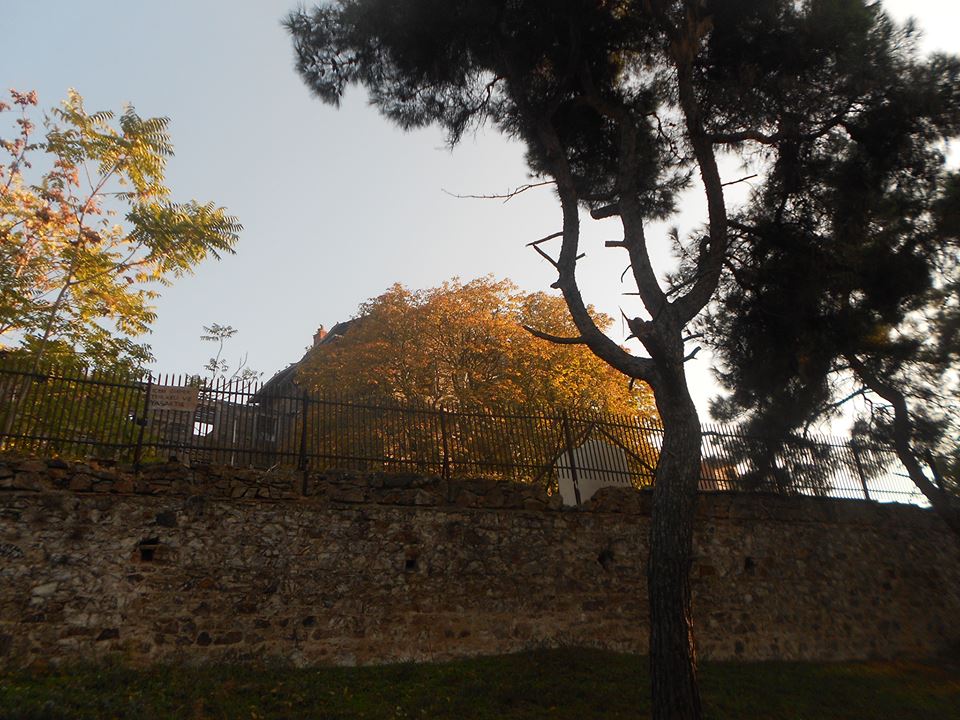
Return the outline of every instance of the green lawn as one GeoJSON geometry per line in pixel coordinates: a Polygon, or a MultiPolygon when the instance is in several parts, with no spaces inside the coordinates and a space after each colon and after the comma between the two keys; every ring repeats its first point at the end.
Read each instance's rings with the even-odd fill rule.
{"type": "MultiPolygon", "coordinates": [[[[426,665],[398,665],[362,668],[216,667],[198,668],[163,666],[144,670],[107,666],[13,673],[0,676],[0,718],[132,718],[137,720],[208,718],[305,718],[342,719],[367,718],[534,719],[647,718],[648,712],[646,658],[580,649],[564,649],[426,665]]],[[[827,718],[867,720],[960,719],[960,667],[907,663],[863,663],[829,664],[795,663],[735,664],[706,664],[702,669],[702,689],[708,717],[715,720],[761,718],[817,720],[827,718]]]]}

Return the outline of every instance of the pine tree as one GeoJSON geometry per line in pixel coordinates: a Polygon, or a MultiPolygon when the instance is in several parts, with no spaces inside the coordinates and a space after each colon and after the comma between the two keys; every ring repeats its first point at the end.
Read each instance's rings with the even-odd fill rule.
{"type": "Polygon", "coordinates": [[[684,364],[695,353],[687,327],[715,295],[734,237],[718,160],[724,152],[760,155],[788,175],[806,138],[823,137],[859,116],[860,109],[898,69],[897,37],[876,5],[858,0],[643,0],[340,0],[289,16],[287,23],[296,47],[298,72],[321,100],[337,105],[347,85],[363,85],[376,109],[403,128],[439,124],[455,144],[466,131],[484,122],[525,143],[530,171],[556,185],[563,227],[533,246],[552,264],[577,333],[564,337],[537,333],[554,342],[582,344],[617,370],[651,385],[666,433],[655,481],[648,572],[653,709],[657,720],[701,717],[694,648],[689,574],[700,462],[700,422],[687,387],[684,364]],[[606,244],[626,251],[642,312],[627,323],[646,355],[629,355],[593,322],[576,281],[582,208],[594,219],[619,218],[623,238],[606,244]],[[695,178],[701,186],[708,219],[703,230],[679,239],[684,271],[664,282],[650,260],[648,224],[672,216],[677,197],[695,178]],[[547,242],[560,240],[559,253],[550,255],[547,242]]]}
{"type": "Polygon", "coordinates": [[[762,476],[780,442],[862,398],[855,432],[862,441],[893,446],[913,481],[948,523],[960,533],[960,507],[947,479],[936,467],[929,478],[922,467],[933,453],[955,455],[960,391],[956,371],[960,350],[957,322],[960,299],[960,226],[957,222],[960,177],[946,168],[942,144],[960,132],[960,60],[954,57],[918,58],[911,31],[880,26],[893,50],[875,69],[873,87],[842,120],[826,132],[798,138],[790,157],[779,159],[747,208],[731,222],[736,236],[729,262],[732,270],[704,327],[721,363],[720,378],[731,394],[716,407],[727,419],[744,418],[751,433],[768,437],[766,456],[753,458],[762,476]]]}

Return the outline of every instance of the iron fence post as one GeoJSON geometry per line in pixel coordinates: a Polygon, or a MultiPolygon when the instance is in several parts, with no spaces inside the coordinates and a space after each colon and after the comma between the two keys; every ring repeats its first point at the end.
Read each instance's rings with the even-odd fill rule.
{"type": "Polygon", "coordinates": [[[578,479],[578,471],[576,465],[573,446],[573,440],[567,413],[566,411],[562,411],[561,420],[564,436],[571,472],[571,478],[574,490],[575,499],[577,506],[581,505],[581,496],[578,479]]]}
{"type": "Polygon", "coordinates": [[[855,442],[851,442],[850,445],[861,485],[864,494],[865,500],[871,500],[864,471],[862,465],[857,445],[855,442]]]}
{"type": "Polygon", "coordinates": [[[153,380],[152,373],[149,373],[146,389],[142,416],[135,420],[139,426],[138,434],[134,454],[134,471],[139,473],[142,457],[142,453],[144,434],[148,416],[153,380]]]}
{"type": "Polygon", "coordinates": [[[443,480],[449,480],[450,476],[450,465],[449,448],[447,428],[446,417],[446,412],[442,406],[439,406],[439,412],[442,446],[442,461],[441,472],[443,480]]]}
{"type": "Polygon", "coordinates": [[[307,428],[309,396],[306,390],[304,390],[301,397],[301,413],[302,417],[300,443],[298,462],[298,467],[302,474],[301,494],[306,497],[308,488],[308,475],[306,450],[307,446],[307,428]]]}

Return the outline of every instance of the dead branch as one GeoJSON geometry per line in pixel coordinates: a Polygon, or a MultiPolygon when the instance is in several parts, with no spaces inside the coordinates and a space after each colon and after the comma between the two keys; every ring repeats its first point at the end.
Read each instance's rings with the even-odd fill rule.
{"type": "Polygon", "coordinates": [[[526,244],[529,247],[534,247],[544,242],[563,236],[563,232],[560,231],[539,239],[526,244]]]}
{"type": "Polygon", "coordinates": [[[559,266],[558,262],[551,257],[537,245],[532,245],[533,249],[553,266],[559,273],[559,266]]]}
{"type": "Polygon", "coordinates": [[[442,189],[442,192],[458,199],[501,199],[505,203],[514,197],[528,190],[548,185],[555,184],[555,180],[547,180],[541,182],[524,184],[514,189],[502,194],[458,194],[442,189]]]}
{"type": "Polygon", "coordinates": [[[754,173],[754,174],[749,175],[734,181],[724,182],[726,183],[721,183],[721,187],[729,186],[743,182],[758,177],[758,174],[754,173]]]}

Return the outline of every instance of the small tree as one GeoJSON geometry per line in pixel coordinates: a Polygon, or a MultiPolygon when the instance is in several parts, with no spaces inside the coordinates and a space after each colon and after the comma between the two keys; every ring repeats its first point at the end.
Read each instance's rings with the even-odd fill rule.
{"type": "Polygon", "coordinates": [[[217,343],[217,353],[204,366],[204,370],[210,373],[209,382],[215,382],[219,377],[222,381],[229,382],[237,380],[244,384],[253,383],[261,377],[262,373],[247,366],[248,355],[244,354],[238,360],[233,373],[229,374],[230,368],[229,362],[222,357],[225,342],[236,334],[237,330],[231,326],[214,323],[210,326],[203,326],[203,333],[199,338],[204,341],[217,343]]]}
{"type": "MultiPolygon", "coordinates": [[[[36,94],[11,92],[14,106],[19,109],[17,138],[0,141],[9,158],[0,170],[0,339],[28,351],[35,367],[67,352],[94,366],[126,362],[136,365],[150,359],[149,347],[137,342],[156,317],[151,302],[158,296],[155,288],[189,272],[206,257],[232,251],[241,227],[236,219],[211,203],[174,203],[164,183],[165,162],[173,151],[167,131],[168,118],[141,118],[130,106],[118,117],[111,111],[88,113],[79,94],[71,90],[66,100],[43,119],[44,139],[34,142],[36,94]]],[[[9,104],[0,103],[0,113],[13,110],[9,104]]]]}

